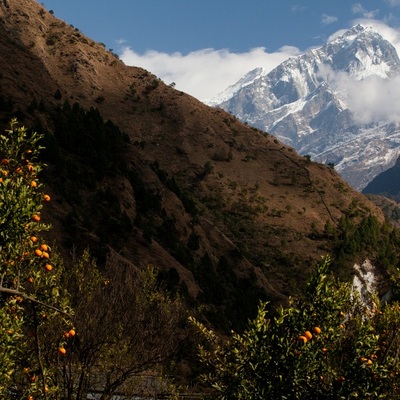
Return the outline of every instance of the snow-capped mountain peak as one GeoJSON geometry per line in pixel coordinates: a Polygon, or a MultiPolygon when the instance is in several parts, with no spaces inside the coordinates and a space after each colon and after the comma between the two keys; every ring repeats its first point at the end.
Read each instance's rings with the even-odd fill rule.
{"type": "Polygon", "coordinates": [[[274,135],[294,147],[302,154],[310,154],[315,161],[334,163],[337,169],[348,182],[358,189],[365,187],[377,174],[392,166],[400,153],[400,128],[398,122],[390,117],[396,113],[389,112],[400,99],[398,87],[400,83],[400,60],[395,48],[373,28],[357,25],[320,48],[313,49],[299,56],[288,59],[267,74],[261,67],[249,72],[235,84],[231,86],[214,99],[208,104],[222,107],[244,121],[274,135]],[[390,96],[397,96],[396,101],[391,100],[390,96]],[[375,161],[371,166],[370,158],[375,161]]]}

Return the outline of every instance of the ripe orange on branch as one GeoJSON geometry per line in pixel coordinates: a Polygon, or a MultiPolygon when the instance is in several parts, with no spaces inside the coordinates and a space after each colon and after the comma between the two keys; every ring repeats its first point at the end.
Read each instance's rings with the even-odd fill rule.
{"type": "Polygon", "coordinates": [[[58,352],[63,355],[67,354],[66,353],[66,349],[62,347],[59,347],[58,352]]]}
{"type": "Polygon", "coordinates": [[[299,336],[298,340],[303,342],[304,344],[307,343],[308,340],[306,336],[300,335],[302,336],[299,336]]]}
{"type": "Polygon", "coordinates": [[[52,265],[47,263],[46,265],[45,263],[45,269],[50,272],[50,270],[51,272],[53,268],[52,265]]]}
{"type": "Polygon", "coordinates": [[[44,254],[43,253],[40,249],[36,249],[35,251],[35,255],[39,257],[40,257],[44,254]]]}

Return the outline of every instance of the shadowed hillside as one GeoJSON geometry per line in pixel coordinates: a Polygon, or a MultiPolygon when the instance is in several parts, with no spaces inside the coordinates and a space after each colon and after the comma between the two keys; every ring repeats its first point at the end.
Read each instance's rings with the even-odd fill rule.
{"type": "MultiPolygon", "coordinates": [[[[54,200],[43,218],[54,226],[51,234],[65,256],[75,247],[80,250],[88,246],[101,262],[111,248],[138,267],[152,263],[161,269],[160,276],[170,289],[180,291],[194,304],[206,304],[205,313],[211,322],[225,328],[240,327],[254,311],[259,298],[282,302],[305,282],[310,266],[328,252],[337,252],[346,237],[343,233],[344,220],[355,229],[363,218],[372,215],[381,223],[384,214],[365,197],[352,189],[330,168],[300,156],[272,136],[246,126],[224,111],[208,107],[192,97],[166,85],[147,70],[126,66],[100,44],[82,35],[79,30],[56,18],[34,0],[9,0],[0,4],[0,114],[3,127],[13,115],[28,127],[46,133],[44,158],[48,165],[43,178],[54,200]]],[[[340,255],[343,275],[348,275],[353,262],[377,256],[378,248],[361,244],[340,255]]]]}

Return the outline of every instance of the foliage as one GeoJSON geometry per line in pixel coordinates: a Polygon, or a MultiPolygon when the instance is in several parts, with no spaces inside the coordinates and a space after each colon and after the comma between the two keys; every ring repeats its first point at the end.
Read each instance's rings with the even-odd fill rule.
{"type": "Polygon", "coordinates": [[[104,121],[99,111],[95,108],[85,111],[77,102],[71,106],[67,100],[62,107],[56,109],[52,114],[52,118],[54,122],[54,138],[47,134],[45,140],[51,143],[53,139],[58,150],[57,154],[51,154],[49,151],[44,154],[55,163],[59,162],[58,157],[62,155],[65,151],[79,156],[86,166],[91,166],[96,165],[96,171],[101,176],[106,172],[119,167],[120,159],[119,154],[125,142],[129,140],[127,135],[123,134],[110,120],[104,121]]]}
{"type": "MultiPolygon", "coordinates": [[[[357,211],[350,208],[346,216],[341,218],[337,226],[332,228],[328,222],[325,226],[325,232],[328,238],[332,241],[333,249],[333,255],[338,272],[344,269],[343,267],[349,260],[353,261],[356,254],[363,255],[375,260],[376,264],[393,276],[397,276],[400,265],[399,260],[400,236],[398,228],[379,223],[376,217],[369,215],[363,218],[357,222],[357,211]]],[[[397,286],[397,281],[393,283],[397,286]]]]}
{"type": "MultiPolygon", "coordinates": [[[[133,391],[132,385],[138,383],[138,374],[151,370],[157,380],[162,376],[163,367],[173,361],[185,336],[184,323],[186,316],[185,308],[180,299],[171,297],[159,282],[156,269],[151,266],[142,271],[122,261],[116,253],[109,257],[102,273],[87,252],[65,271],[54,248],[44,242],[43,233],[51,227],[42,223],[42,205],[51,199],[43,190],[37,174],[44,168],[38,160],[42,135],[28,132],[13,119],[10,130],[0,137],[0,323],[0,399],[86,399],[91,389],[102,390],[103,399],[110,398],[116,390],[133,391]],[[76,310],[72,316],[70,302],[76,310]]],[[[110,193],[101,193],[101,198],[110,197],[110,204],[114,199],[110,193]]],[[[166,389],[168,385],[164,381],[160,387],[166,389]]]]}
{"type": "Polygon", "coordinates": [[[33,133],[29,135],[24,127],[18,127],[15,118],[10,125],[10,129],[0,136],[0,156],[1,160],[0,181],[0,339],[1,346],[0,357],[0,398],[5,399],[33,396],[43,398],[55,398],[58,389],[56,361],[59,356],[58,349],[63,347],[62,331],[70,325],[68,298],[59,285],[61,266],[56,254],[41,238],[41,233],[50,227],[41,222],[41,210],[44,202],[50,201],[50,197],[44,194],[38,176],[43,166],[38,160],[40,135],[33,133]]]}
{"type": "Polygon", "coordinates": [[[398,398],[400,391],[397,381],[400,370],[400,365],[397,355],[400,350],[398,334],[398,323],[400,316],[400,306],[396,303],[381,306],[378,300],[372,297],[370,304],[363,304],[349,285],[330,279],[329,274],[330,260],[326,257],[316,268],[301,298],[291,301],[287,307],[280,307],[274,314],[268,310],[266,302],[261,304],[256,318],[250,321],[247,330],[242,334],[233,333],[228,340],[223,340],[198,321],[191,319],[198,328],[205,343],[200,349],[200,357],[207,372],[203,376],[204,381],[215,389],[215,398],[227,400],[240,399],[253,400],[260,399],[344,399],[361,398],[365,399],[398,398]]]}
{"type": "Polygon", "coordinates": [[[80,335],[69,339],[69,355],[63,367],[63,399],[86,399],[91,389],[95,388],[102,393],[102,399],[112,398],[113,394],[122,390],[125,394],[136,394],[140,387],[140,375],[151,371],[156,379],[162,376],[163,368],[173,360],[185,335],[184,327],[186,319],[185,307],[179,298],[173,298],[158,284],[157,271],[151,264],[145,270],[139,270],[119,257],[116,253],[110,254],[104,271],[100,272],[95,262],[86,251],[74,264],[65,277],[66,284],[74,294],[72,299],[75,311],[75,325],[80,335]]]}

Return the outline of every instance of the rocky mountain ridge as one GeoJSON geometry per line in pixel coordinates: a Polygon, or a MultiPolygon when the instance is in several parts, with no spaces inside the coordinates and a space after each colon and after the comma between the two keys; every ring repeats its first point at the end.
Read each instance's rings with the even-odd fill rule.
{"type": "MultiPolygon", "coordinates": [[[[385,81],[394,83],[399,79],[400,61],[395,48],[377,32],[371,28],[357,25],[321,48],[311,50],[302,55],[290,58],[267,74],[261,68],[250,72],[237,83],[211,101],[210,105],[221,107],[236,116],[242,121],[274,135],[287,144],[293,146],[300,154],[309,155],[318,162],[334,164],[341,176],[355,188],[361,190],[377,175],[394,164],[400,152],[399,141],[400,125],[395,121],[377,114],[370,116],[363,104],[363,96],[378,96],[371,90],[367,92],[368,84],[377,85],[385,81]]],[[[369,110],[372,115],[377,110],[369,110]]],[[[377,108],[384,107],[380,103],[377,108]]]]}

